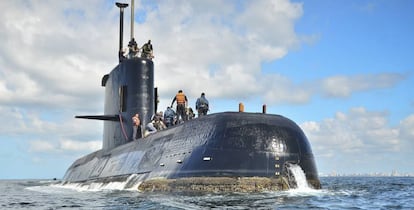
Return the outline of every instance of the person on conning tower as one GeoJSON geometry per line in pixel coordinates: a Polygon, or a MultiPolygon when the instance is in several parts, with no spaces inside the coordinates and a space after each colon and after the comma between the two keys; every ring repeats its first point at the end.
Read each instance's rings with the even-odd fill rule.
{"type": "Polygon", "coordinates": [[[138,55],[139,49],[137,43],[134,38],[132,38],[128,45],[129,52],[128,54],[128,58],[130,59],[134,57],[137,57],[138,55]]]}
{"type": "Polygon", "coordinates": [[[180,89],[174,98],[171,104],[171,108],[176,100],[177,102],[176,112],[178,116],[178,121],[185,121],[186,119],[186,109],[188,101],[187,97],[186,96],[181,89],[180,89]]]}
{"type": "Polygon", "coordinates": [[[144,58],[152,59],[154,58],[153,51],[153,47],[151,43],[151,40],[147,40],[149,41],[143,45],[142,48],[141,57],[144,58]]]}

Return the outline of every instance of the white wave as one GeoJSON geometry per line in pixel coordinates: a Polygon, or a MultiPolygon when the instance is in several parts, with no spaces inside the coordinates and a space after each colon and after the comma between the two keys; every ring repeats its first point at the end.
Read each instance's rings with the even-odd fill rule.
{"type": "Polygon", "coordinates": [[[297,186],[296,190],[297,189],[300,190],[304,190],[306,191],[310,189],[311,189],[308,184],[307,181],[306,176],[304,172],[300,166],[299,165],[291,164],[288,168],[292,173],[295,179],[297,186]]]}
{"type": "Polygon", "coordinates": [[[138,186],[142,183],[136,180],[137,176],[136,174],[131,174],[125,181],[121,182],[102,182],[80,183],[72,183],[58,184],[50,185],[57,188],[67,189],[79,192],[90,191],[100,191],[121,190],[125,190],[138,191],[138,186]]]}
{"type": "Polygon", "coordinates": [[[57,187],[56,184],[53,184],[51,185],[35,186],[27,187],[24,189],[37,192],[47,194],[66,194],[76,192],[68,188],[57,187]]]}
{"type": "Polygon", "coordinates": [[[329,191],[320,189],[304,188],[298,188],[296,189],[290,189],[287,191],[286,192],[288,196],[296,197],[307,196],[320,196],[329,195],[330,193],[329,191]]]}

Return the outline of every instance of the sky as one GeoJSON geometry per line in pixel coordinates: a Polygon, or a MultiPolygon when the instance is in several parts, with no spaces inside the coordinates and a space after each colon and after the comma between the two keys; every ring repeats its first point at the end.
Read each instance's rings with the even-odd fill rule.
{"type": "MultiPolygon", "coordinates": [[[[171,1],[135,0],[135,38],[140,46],[151,38],[154,49],[155,84],[160,92],[160,108],[167,108],[178,89],[183,89],[192,107],[202,91],[210,101],[210,113],[237,111],[239,102],[244,103],[246,112],[261,112],[262,105],[267,104],[267,113],[283,115],[293,120],[303,129],[311,144],[319,174],[389,173],[393,171],[414,174],[414,61],[413,56],[414,38],[414,0],[245,0],[171,1]]],[[[0,2],[0,167],[0,179],[62,178],[67,168],[77,159],[101,148],[103,124],[99,121],[75,119],[74,115],[88,115],[103,114],[104,89],[100,86],[101,78],[118,64],[117,52],[119,40],[119,10],[112,0],[83,0],[63,1],[15,0],[0,2]]],[[[125,9],[124,43],[126,47],[130,34],[130,8],[125,9]]]]}

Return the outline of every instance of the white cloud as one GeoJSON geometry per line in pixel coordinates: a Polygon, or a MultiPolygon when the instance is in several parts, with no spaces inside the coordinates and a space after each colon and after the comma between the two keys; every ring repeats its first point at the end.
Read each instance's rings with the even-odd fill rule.
{"type": "Polygon", "coordinates": [[[233,2],[210,1],[207,6],[203,3],[186,1],[179,4],[166,2],[160,3],[159,7],[148,15],[147,22],[138,26],[136,30],[147,32],[148,36],[153,38],[156,51],[156,81],[162,96],[173,96],[178,89],[182,89],[187,92],[189,96],[198,96],[201,91],[207,91],[211,97],[235,99],[252,95],[263,89],[259,76],[261,62],[281,58],[293,47],[300,42],[294,30],[294,21],[302,15],[301,5],[282,0],[274,2],[266,1],[248,1],[239,6],[233,2]],[[168,25],[171,27],[157,27],[161,25],[168,25]]]}
{"type": "Polygon", "coordinates": [[[110,50],[109,40],[115,39],[116,29],[110,28],[111,13],[116,14],[116,10],[112,11],[103,11],[99,14],[95,13],[96,9],[103,9],[89,4],[82,5],[78,2],[26,2],[14,1],[10,2],[1,2],[0,6],[4,9],[0,16],[2,20],[0,24],[0,39],[5,40],[0,51],[0,66],[1,72],[0,87],[0,102],[7,105],[54,106],[64,107],[68,104],[72,104],[72,107],[79,103],[81,97],[98,98],[100,77],[111,65],[106,52],[110,50]],[[109,37],[101,31],[107,27],[115,32],[109,37]],[[93,15],[85,15],[87,10],[93,15]],[[96,17],[102,17],[101,21],[96,17]],[[105,16],[102,14],[110,14],[105,16]]]}
{"type": "MultiPolygon", "coordinates": [[[[313,121],[305,122],[300,125],[304,131],[312,145],[314,154],[327,165],[332,168],[336,168],[339,163],[343,164],[347,163],[350,170],[353,171],[364,170],[363,165],[373,167],[377,167],[382,164],[393,164],[385,160],[377,161],[380,159],[399,155],[402,153],[411,153],[412,149],[412,144],[414,137],[414,133],[410,132],[414,129],[414,116],[410,115],[398,125],[394,126],[390,125],[388,112],[369,111],[363,107],[357,107],[349,110],[347,113],[339,112],[332,118],[328,118],[318,122],[313,121]]],[[[345,170],[346,166],[341,168],[345,170]]]]}
{"type": "Polygon", "coordinates": [[[255,89],[251,89],[253,93],[259,93],[264,96],[263,98],[266,104],[305,104],[310,102],[312,98],[321,95],[330,98],[340,98],[349,97],[354,93],[379,89],[390,88],[395,86],[406,78],[403,74],[383,72],[385,73],[369,74],[332,76],[321,79],[314,80],[296,84],[288,78],[276,74],[266,75],[259,78],[256,83],[262,85],[257,85],[255,89]]]}
{"type": "MultiPolygon", "coordinates": [[[[156,56],[156,83],[162,96],[170,97],[179,89],[187,90],[189,96],[198,96],[201,91],[208,91],[211,97],[228,98],[248,97],[261,90],[260,71],[260,63],[264,60],[271,60],[283,57],[291,48],[300,43],[299,39],[294,30],[294,23],[303,13],[301,5],[284,0],[272,1],[250,1],[241,3],[216,1],[198,2],[158,2],[157,7],[138,3],[146,12],[145,22],[136,25],[136,37],[140,44],[149,39],[153,40],[156,56]],[[211,70],[210,66],[216,66],[215,70],[211,70]]],[[[118,10],[115,6],[103,4],[98,1],[86,4],[82,1],[60,2],[29,2],[10,1],[0,3],[4,11],[0,16],[2,20],[0,24],[1,40],[8,40],[0,50],[0,69],[2,69],[0,83],[0,103],[9,106],[21,105],[34,107],[65,108],[84,110],[102,110],[103,97],[100,82],[101,77],[117,63],[116,53],[118,36],[118,10]],[[87,106],[83,105],[85,101],[90,101],[87,106]]],[[[125,18],[125,25],[129,24],[129,18],[125,18]]],[[[126,38],[129,27],[125,27],[126,38]]]]}
{"type": "Polygon", "coordinates": [[[412,151],[413,148],[414,150],[414,114],[411,114],[400,122],[400,129],[401,127],[400,134],[401,136],[404,141],[404,145],[403,145],[408,151],[412,151]]]}
{"type": "MultiPolygon", "coordinates": [[[[335,76],[317,81],[295,84],[289,79],[278,74],[262,75],[260,66],[263,61],[270,61],[284,57],[291,49],[315,39],[315,34],[305,35],[295,33],[294,24],[303,14],[302,4],[284,0],[270,1],[260,0],[240,2],[226,1],[188,1],[172,2],[166,1],[158,2],[156,7],[140,2],[135,15],[144,16],[139,12],[145,11],[145,21],[135,24],[135,35],[140,45],[148,39],[152,39],[155,47],[155,80],[160,92],[161,102],[169,102],[178,89],[183,89],[189,97],[194,98],[202,92],[208,92],[210,98],[236,99],[264,95],[263,99],[266,104],[301,104],[308,103],[314,95],[321,94],[330,97],[346,97],[357,91],[362,91],[393,86],[401,79],[401,75],[388,74],[345,76],[335,76]]],[[[55,108],[76,109],[84,112],[103,109],[103,92],[100,83],[102,76],[110,71],[117,63],[116,53],[118,41],[118,9],[114,6],[97,1],[86,4],[82,1],[60,2],[28,2],[10,1],[0,3],[4,11],[0,17],[4,21],[0,22],[1,40],[8,40],[0,50],[0,104],[10,106],[22,105],[55,108]]],[[[129,34],[129,27],[125,28],[125,41],[129,34]]],[[[125,26],[128,26],[129,18],[125,18],[125,26]]],[[[125,15],[129,15],[128,9],[125,15]]]]}
{"type": "Polygon", "coordinates": [[[92,152],[101,149],[102,143],[101,141],[77,141],[73,140],[65,139],[57,142],[48,141],[44,140],[39,140],[29,141],[29,146],[28,151],[34,153],[71,153],[75,152],[78,154],[87,154],[87,152],[92,152]]]}
{"type": "Polygon", "coordinates": [[[94,151],[98,150],[102,148],[102,141],[86,141],[88,142],[69,140],[61,140],[60,143],[60,149],[64,150],[75,151],[94,151]]]}
{"type": "Polygon", "coordinates": [[[364,74],[352,76],[339,75],[326,78],[321,81],[321,90],[324,95],[328,97],[349,97],[352,93],[356,92],[372,90],[373,89],[377,89],[393,87],[395,85],[407,76],[395,73],[378,73],[376,74],[364,74]]]}
{"type": "Polygon", "coordinates": [[[56,150],[55,146],[51,143],[47,141],[34,140],[36,141],[31,141],[30,144],[29,151],[34,152],[55,152],[56,150]]]}
{"type": "Polygon", "coordinates": [[[367,111],[364,107],[351,108],[348,113],[344,113],[340,112],[336,113],[335,117],[326,119],[320,122],[306,122],[301,125],[311,141],[317,144],[318,152],[323,153],[328,150],[340,151],[353,154],[353,153],[365,151],[365,152],[382,151],[396,152],[400,150],[401,139],[399,133],[399,128],[393,128],[388,124],[388,112],[379,112],[367,111]]]}
{"type": "Polygon", "coordinates": [[[262,78],[261,87],[259,92],[263,94],[265,103],[270,104],[304,104],[309,102],[311,98],[314,93],[314,87],[309,86],[304,84],[295,84],[288,78],[278,75],[269,75],[262,78]]]}
{"type": "Polygon", "coordinates": [[[57,111],[55,110],[47,110],[41,111],[34,109],[28,109],[16,107],[17,108],[4,107],[0,107],[0,122],[2,125],[0,128],[0,133],[16,136],[22,136],[27,135],[36,138],[41,136],[45,137],[40,139],[50,139],[54,141],[64,136],[71,137],[78,136],[76,135],[90,136],[94,133],[100,135],[102,132],[101,128],[103,123],[101,121],[76,119],[74,117],[75,112],[68,112],[64,110],[57,111]]]}

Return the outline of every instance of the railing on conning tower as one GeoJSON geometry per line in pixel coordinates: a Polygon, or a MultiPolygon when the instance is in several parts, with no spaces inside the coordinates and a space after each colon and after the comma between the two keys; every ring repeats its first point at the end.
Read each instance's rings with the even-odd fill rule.
{"type": "Polygon", "coordinates": [[[152,45],[150,40],[146,43],[140,48],[138,46],[137,42],[135,41],[134,34],[134,0],[131,0],[131,23],[130,40],[128,44],[128,52],[126,55],[126,50],[124,50],[123,45],[123,24],[124,8],[125,8],[129,5],[125,3],[121,3],[117,2],[116,6],[120,8],[120,30],[118,58],[120,63],[124,60],[128,58],[130,59],[133,58],[139,57],[148,59],[152,60],[154,58],[152,45]],[[139,56],[140,51],[141,55],[139,56]]]}

